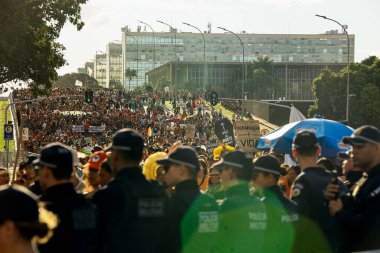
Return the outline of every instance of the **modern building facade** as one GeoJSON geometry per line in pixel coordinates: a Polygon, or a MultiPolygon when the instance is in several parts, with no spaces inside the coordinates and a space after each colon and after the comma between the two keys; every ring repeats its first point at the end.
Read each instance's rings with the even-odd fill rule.
{"type": "Polygon", "coordinates": [[[86,62],[85,65],[86,72],[90,77],[94,77],[94,62],[86,62]]]}
{"type": "Polygon", "coordinates": [[[103,87],[107,87],[106,85],[106,81],[107,63],[107,57],[106,53],[102,53],[100,54],[96,53],[94,61],[94,77],[98,82],[99,85],[103,87]]]}
{"type": "MultiPolygon", "coordinates": [[[[227,33],[212,33],[208,30],[202,34],[189,32],[181,32],[177,33],[175,29],[170,32],[156,32],[154,37],[152,32],[148,32],[139,28],[137,32],[133,32],[127,27],[123,27],[122,32],[123,74],[127,68],[136,69],[139,77],[131,82],[131,87],[134,88],[143,84],[150,82],[145,75],[148,71],[172,61],[174,64],[184,62],[202,62],[205,60],[209,65],[212,63],[230,62],[232,63],[251,62],[261,56],[268,56],[274,63],[291,64],[304,63],[309,64],[313,63],[322,65],[327,64],[346,64],[348,59],[347,40],[346,35],[335,31],[331,31],[324,34],[253,34],[243,33],[237,34],[242,40],[244,47],[244,56],[242,45],[235,35],[227,33]]],[[[349,57],[350,62],[354,62],[355,35],[349,35],[350,43],[349,57]]],[[[123,76],[122,80],[123,86],[127,84],[127,79],[123,76]]],[[[174,77],[173,82],[177,82],[174,77]]]]}
{"type": "Polygon", "coordinates": [[[115,85],[121,85],[123,76],[122,61],[122,47],[121,42],[119,43],[111,42],[107,44],[106,53],[106,82],[105,87],[109,88],[110,87],[115,87],[115,85]]]}
{"type": "MultiPolygon", "coordinates": [[[[227,62],[223,63],[207,62],[207,88],[213,87],[218,92],[221,97],[230,98],[241,98],[242,91],[248,99],[265,100],[310,101],[315,99],[311,89],[313,80],[318,76],[324,68],[328,68],[335,72],[339,71],[347,65],[344,63],[297,63],[289,62],[285,63],[273,62],[270,84],[265,86],[255,83],[253,76],[254,63],[241,63],[227,62]],[[241,84],[244,79],[244,85],[241,84]],[[243,79],[243,72],[245,77],[243,79]]],[[[176,77],[177,83],[177,87],[183,88],[194,87],[203,88],[204,67],[202,62],[170,62],[146,73],[152,85],[157,89],[163,89],[163,85],[171,87],[176,77]]]]}

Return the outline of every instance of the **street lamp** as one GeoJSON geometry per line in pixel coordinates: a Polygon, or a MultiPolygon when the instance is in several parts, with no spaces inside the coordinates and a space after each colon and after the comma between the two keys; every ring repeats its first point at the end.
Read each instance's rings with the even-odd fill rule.
{"type": "MultiPolygon", "coordinates": [[[[135,36],[133,36],[127,33],[125,33],[125,35],[131,37],[135,40],[137,46],[136,50],[137,48],[136,53],[137,51],[137,60],[136,58],[137,63],[137,67],[136,72],[137,70],[136,85],[137,88],[138,84],[138,73],[139,75],[138,66],[139,68],[138,62],[139,58],[138,51],[138,41],[135,36]]],[[[125,75],[125,73],[122,74],[125,75]]]]}
{"type": "Polygon", "coordinates": [[[148,24],[142,21],[137,20],[139,21],[138,22],[147,26],[152,30],[153,34],[153,40],[154,38],[153,44],[154,48],[153,49],[153,63],[154,67],[152,69],[156,68],[156,49],[155,40],[156,42],[155,36],[155,32],[153,28],[148,24]]]}
{"type": "Polygon", "coordinates": [[[236,36],[240,41],[242,48],[243,59],[242,74],[242,99],[244,99],[244,88],[245,74],[245,70],[244,61],[245,63],[244,54],[245,56],[244,49],[244,45],[240,37],[235,33],[225,28],[221,27],[216,27],[219,29],[223,30],[236,36]]]}
{"type": "Polygon", "coordinates": [[[207,75],[206,71],[207,73],[206,60],[206,52],[205,39],[203,34],[201,30],[198,28],[188,23],[183,22],[183,24],[194,28],[199,31],[202,36],[203,40],[204,48],[204,69],[203,73],[204,71],[203,80],[203,92],[204,92],[207,80],[207,75]]]}
{"type": "Polygon", "coordinates": [[[175,43],[174,52],[175,52],[174,57],[174,75],[175,73],[174,80],[174,84],[178,85],[177,84],[177,71],[176,66],[177,56],[176,49],[177,45],[176,41],[177,43],[176,36],[176,29],[175,29],[170,25],[162,21],[158,20],[157,21],[157,22],[165,25],[169,27],[172,33],[173,31],[174,35],[174,45],[175,43]]]}
{"type": "Polygon", "coordinates": [[[348,125],[349,117],[349,99],[350,81],[350,45],[349,36],[346,29],[347,29],[347,25],[343,25],[337,21],[328,17],[316,14],[315,16],[334,22],[340,26],[342,28],[346,35],[347,39],[347,53],[348,51],[347,58],[347,71],[348,69],[347,78],[347,84],[346,103],[346,121],[348,125]]]}

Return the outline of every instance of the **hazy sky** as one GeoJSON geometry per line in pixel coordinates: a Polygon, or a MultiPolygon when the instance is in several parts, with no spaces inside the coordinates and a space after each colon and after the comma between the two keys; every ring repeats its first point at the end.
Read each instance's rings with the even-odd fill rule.
{"type": "Polygon", "coordinates": [[[337,24],[314,16],[316,14],[324,15],[337,20],[343,24],[347,24],[349,34],[355,34],[355,61],[360,61],[371,55],[380,56],[380,0],[374,0],[136,0],[90,0],[82,7],[82,18],[85,23],[84,29],[77,31],[72,25],[68,24],[63,29],[59,40],[66,48],[65,55],[68,65],[63,67],[58,71],[61,75],[70,72],[76,72],[77,68],[84,66],[84,62],[94,58],[96,50],[105,51],[107,42],[121,39],[121,27],[128,25],[135,31],[138,24],[137,20],[141,20],[151,25],[156,32],[167,31],[167,27],[156,22],[156,20],[161,20],[183,31],[195,32],[189,27],[184,26],[181,22],[188,22],[206,31],[208,22],[212,23],[212,32],[221,32],[215,28],[219,25],[235,32],[245,31],[249,33],[278,34],[314,34],[323,33],[328,30],[341,29],[337,24]]]}

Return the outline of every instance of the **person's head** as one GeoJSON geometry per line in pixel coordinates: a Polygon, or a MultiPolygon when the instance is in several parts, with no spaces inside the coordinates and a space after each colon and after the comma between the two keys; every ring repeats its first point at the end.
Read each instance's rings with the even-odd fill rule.
{"type": "Polygon", "coordinates": [[[246,153],[239,150],[235,150],[227,153],[222,160],[212,166],[220,171],[220,177],[222,185],[226,189],[237,184],[240,182],[248,182],[251,180],[253,172],[253,166],[252,157],[246,153]]]}
{"type": "Polygon", "coordinates": [[[279,160],[274,156],[272,155],[266,155],[259,157],[254,160],[254,173],[253,180],[255,184],[265,188],[273,186],[277,184],[281,175],[283,175],[285,171],[281,168],[279,160]]]}
{"type": "MultiPolygon", "coordinates": [[[[41,216],[39,212],[39,208],[37,200],[37,197],[23,186],[13,185],[15,186],[1,186],[0,189],[0,248],[2,252],[16,252],[15,248],[22,249],[20,248],[26,249],[31,248],[32,243],[32,239],[36,238],[43,239],[49,239],[47,237],[50,231],[46,223],[40,223],[41,216]]],[[[49,220],[50,224],[56,225],[56,220],[49,220]]]]}
{"type": "Polygon", "coordinates": [[[26,183],[25,181],[26,186],[30,186],[31,185],[37,180],[38,180],[38,169],[35,168],[37,167],[33,165],[33,161],[37,159],[38,158],[37,155],[32,154],[27,157],[26,158],[24,162],[25,173],[25,177],[26,183]]]}
{"type": "Polygon", "coordinates": [[[0,168],[0,186],[3,185],[8,185],[10,180],[9,174],[7,170],[3,168],[0,168]]]}
{"type": "Polygon", "coordinates": [[[99,185],[99,171],[102,163],[107,160],[108,156],[105,152],[101,151],[97,151],[93,153],[92,153],[88,161],[84,166],[85,169],[87,174],[87,179],[89,184],[96,189],[99,185]]]}
{"type": "Polygon", "coordinates": [[[380,163],[380,132],[377,128],[373,126],[365,125],[355,130],[353,134],[349,137],[344,137],[342,140],[343,143],[351,146],[351,151],[353,162],[354,167],[359,167],[365,171],[369,170],[375,166],[380,163]]]}
{"type": "Polygon", "coordinates": [[[58,184],[70,182],[71,177],[73,170],[73,158],[71,150],[66,146],[59,142],[55,142],[47,145],[41,150],[41,154],[39,158],[34,160],[32,163],[39,166],[40,176],[40,184],[43,191],[53,186],[58,184]]]}
{"type": "Polygon", "coordinates": [[[116,172],[120,170],[125,168],[138,167],[141,161],[143,156],[144,144],[144,140],[142,136],[135,130],[129,128],[125,128],[118,131],[114,134],[111,146],[106,149],[106,153],[109,149],[112,151],[111,158],[111,163],[116,172]]]}
{"type": "Polygon", "coordinates": [[[297,132],[293,140],[292,149],[292,153],[293,157],[295,157],[301,166],[302,169],[304,163],[312,163],[316,164],[317,159],[321,152],[321,148],[320,147],[316,136],[315,133],[309,130],[302,130],[297,132]]]}
{"type": "Polygon", "coordinates": [[[296,165],[294,165],[287,169],[286,173],[287,181],[288,179],[288,184],[290,185],[294,182],[297,177],[301,172],[301,170],[300,166],[296,165]]]}
{"type": "Polygon", "coordinates": [[[100,167],[99,174],[99,183],[100,187],[102,187],[106,185],[111,181],[113,177],[113,173],[111,165],[108,161],[103,162],[100,167]]]}
{"type": "Polygon", "coordinates": [[[198,173],[200,169],[200,166],[197,154],[193,148],[188,146],[181,146],[174,151],[166,158],[162,159],[158,159],[156,162],[164,167],[165,174],[164,179],[166,184],[170,186],[175,186],[180,183],[187,180],[196,180],[198,176],[198,173]]]}
{"type": "Polygon", "coordinates": [[[333,162],[330,160],[324,157],[323,157],[319,159],[318,158],[317,165],[319,166],[330,172],[335,172],[336,170],[336,169],[333,162]]]}
{"type": "Polygon", "coordinates": [[[143,173],[148,180],[157,180],[158,175],[157,170],[160,166],[156,161],[159,159],[162,159],[167,157],[167,154],[164,152],[158,152],[151,154],[145,161],[143,167],[143,173]]]}

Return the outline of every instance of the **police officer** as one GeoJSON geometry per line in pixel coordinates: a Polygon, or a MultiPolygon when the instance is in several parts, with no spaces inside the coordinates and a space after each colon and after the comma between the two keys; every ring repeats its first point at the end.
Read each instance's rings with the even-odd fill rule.
{"type": "Polygon", "coordinates": [[[364,170],[363,176],[354,186],[351,195],[334,200],[335,193],[339,190],[336,185],[330,184],[327,190],[327,195],[330,199],[329,206],[331,212],[342,227],[345,234],[345,251],[349,252],[356,251],[368,251],[372,250],[377,252],[380,248],[380,131],[374,126],[365,125],[355,130],[351,137],[347,137],[343,138],[343,143],[351,145],[351,152],[354,167],[358,167],[364,170]]]}
{"type": "Polygon", "coordinates": [[[277,158],[271,155],[266,155],[257,158],[254,162],[254,171],[253,182],[256,187],[262,188],[263,194],[263,199],[267,212],[267,233],[265,247],[266,245],[265,252],[281,253],[292,252],[296,252],[293,249],[293,245],[296,239],[296,223],[299,221],[297,204],[285,197],[278,183],[280,177],[285,171],[281,169],[280,164],[277,158]]]}
{"type": "Polygon", "coordinates": [[[321,167],[317,167],[317,160],[321,150],[315,134],[309,130],[301,130],[296,135],[293,141],[293,147],[292,149],[293,155],[297,160],[302,172],[295,180],[291,192],[291,200],[295,201],[298,205],[299,213],[301,217],[299,225],[300,231],[306,231],[298,241],[303,244],[296,247],[301,247],[300,251],[305,252],[336,252],[339,248],[339,232],[338,227],[334,219],[331,215],[326,204],[324,193],[326,187],[334,176],[321,167]]]}
{"type": "Polygon", "coordinates": [[[33,161],[37,159],[38,158],[36,155],[32,154],[27,157],[26,158],[24,162],[26,174],[26,180],[27,180],[26,184],[28,187],[30,191],[37,195],[41,195],[42,193],[40,185],[38,167],[33,165],[33,161]]]}
{"type": "Polygon", "coordinates": [[[166,209],[166,196],[164,191],[157,183],[146,180],[139,166],[143,156],[144,142],[143,138],[139,133],[132,129],[121,129],[115,133],[112,141],[112,145],[106,150],[112,150],[111,159],[111,163],[116,174],[115,179],[95,193],[92,200],[98,208],[100,213],[101,249],[102,252],[122,253],[129,252],[156,252],[156,247],[163,228],[166,209]]]}
{"type": "Polygon", "coordinates": [[[178,148],[166,158],[157,160],[158,164],[164,166],[165,175],[164,180],[168,186],[176,188],[171,197],[168,218],[163,238],[160,247],[160,252],[170,253],[173,252],[214,252],[216,247],[217,234],[219,226],[218,212],[218,208],[214,199],[210,195],[201,194],[197,181],[200,165],[197,154],[193,148],[186,146],[178,148]]]}
{"type": "Polygon", "coordinates": [[[249,186],[249,181],[252,179],[253,169],[252,157],[241,151],[233,151],[226,154],[223,159],[213,166],[220,170],[220,175],[222,186],[225,190],[225,199],[220,207],[220,216],[219,247],[219,252],[237,252],[241,253],[250,252],[264,252],[263,245],[267,223],[267,216],[265,208],[262,202],[256,197],[250,195],[249,186]]]}
{"type": "Polygon", "coordinates": [[[72,153],[69,148],[60,143],[56,142],[47,145],[42,149],[40,158],[33,161],[33,163],[39,166],[40,178],[40,183],[43,194],[40,200],[46,203],[46,208],[57,215],[59,220],[59,224],[55,230],[52,238],[45,244],[39,245],[39,249],[41,253],[50,252],[65,253],[69,252],[76,253],[88,253],[97,252],[97,214],[96,207],[82,195],[76,193],[72,182],[70,181],[73,170],[73,160],[72,153]]]}

